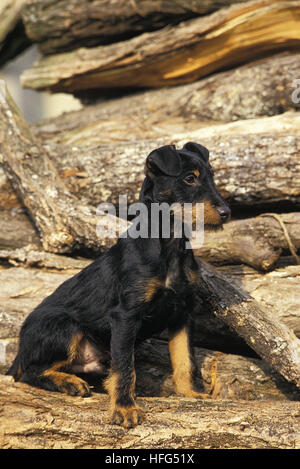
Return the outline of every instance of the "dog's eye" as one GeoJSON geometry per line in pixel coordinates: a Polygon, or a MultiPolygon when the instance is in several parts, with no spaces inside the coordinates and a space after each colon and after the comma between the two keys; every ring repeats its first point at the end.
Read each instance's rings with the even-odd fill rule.
{"type": "Polygon", "coordinates": [[[188,175],[183,179],[185,183],[189,185],[193,185],[194,184],[196,180],[196,176],[193,174],[189,174],[191,175],[188,175]]]}

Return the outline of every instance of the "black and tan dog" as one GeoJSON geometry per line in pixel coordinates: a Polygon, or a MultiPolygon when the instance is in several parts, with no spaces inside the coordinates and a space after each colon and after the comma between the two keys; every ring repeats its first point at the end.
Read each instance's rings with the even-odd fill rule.
{"type": "MultiPolygon", "coordinates": [[[[90,394],[90,389],[86,381],[75,374],[96,373],[104,375],[110,362],[110,370],[104,385],[110,396],[112,421],[125,427],[130,427],[140,423],[143,413],[134,400],[135,387],[134,350],[139,343],[166,328],[169,332],[169,347],[175,387],[178,393],[191,397],[204,397],[193,386],[193,374],[194,368],[191,347],[192,314],[195,298],[193,292],[197,275],[197,266],[192,250],[186,247],[187,237],[176,238],[171,234],[169,238],[120,238],[114,246],[81,272],[65,282],[27,317],[21,329],[18,353],[12,366],[8,372],[16,380],[52,391],[59,391],[74,395],[86,396],[90,394]]],[[[145,171],[146,175],[139,198],[149,209],[153,203],[203,203],[205,225],[221,225],[229,218],[230,210],[214,186],[212,170],[208,160],[208,150],[199,144],[189,142],[179,151],[173,146],[165,146],[151,152],[146,161],[145,171]]]]}

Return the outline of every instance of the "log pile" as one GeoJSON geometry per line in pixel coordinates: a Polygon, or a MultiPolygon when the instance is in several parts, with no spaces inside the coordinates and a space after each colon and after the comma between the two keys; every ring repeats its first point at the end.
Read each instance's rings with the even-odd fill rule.
{"type": "Polygon", "coordinates": [[[213,399],[199,402],[174,396],[166,333],[153,338],[142,345],[136,355],[138,401],[147,411],[147,422],[129,431],[109,425],[106,414],[107,400],[100,382],[95,382],[92,398],[73,398],[31,388],[0,374],[0,448],[299,448],[300,346],[300,211],[300,91],[300,0],[188,1],[120,1],[112,7],[107,0],[26,0],[5,0],[0,21],[0,66],[17,23],[26,31],[26,44],[36,43],[42,56],[30,71],[25,69],[20,79],[23,86],[38,90],[73,93],[82,100],[82,109],[30,125],[23,118],[4,82],[0,83],[0,373],[6,373],[17,351],[17,338],[22,322],[35,306],[65,280],[79,271],[114,243],[117,236],[113,231],[117,221],[122,232],[131,221],[97,214],[97,206],[103,202],[118,203],[120,195],[126,194],[128,204],[136,201],[142,180],[145,157],[156,147],[166,144],[181,146],[188,141],[197,141],[209,148],[217,186],[232,207],[232,220],[220,231],[207,233],[203,246],[193,246],[199,265],[198,286],[206,299],[197,312],[194,342],[199,384],[213,399]],[[95,230],[98,225],[109,227],[111,238],[100,238],[95,230]]]}

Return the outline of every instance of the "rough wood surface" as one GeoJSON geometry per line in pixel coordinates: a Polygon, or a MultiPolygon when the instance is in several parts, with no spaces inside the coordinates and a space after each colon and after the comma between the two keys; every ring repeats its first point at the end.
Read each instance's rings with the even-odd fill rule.
{"type": "MultiPolygon", "coordinates": [[[[230,221],[219,231],[206,231],[204,238],[204,244],[200,247],[192,243],[195,253],[202,259],[215,265],[240,263],[245,263],[259,270],[266,271],[272,269],[282,254],[289,252],[289,244],[278,218],[279,217],[286,229],[290,240],[296,251],[300,248],[300,212],[292,212],[291,213],[273,214],[238,220],[230,221]]],[[[53,265],[47,260],[56,256],[41,251],[41,244],[37,233],[33,225],[22,209],[0,210],[0,258],[7,259],[11,262],[19,262],[28,265],[53,265]]]]}
{"type": "Polygon", "coordinates": [[[0,249],[16,249],[30,244],[37,250],[41,248],[39,237],[28,217],[22,209],[17,209],[13,210],[0,210],[0,249]]]}
{"type": "MultiPolygon", "coordinates": [[[[3,166],[16,192],[20,197],[34,221],[36,226],[40,233],[43,246],[45,250],[57,252],[66,252],[83,245],[98,251],[101,247],[101,241],[96,232],[97,219],[95,209],[86,205],[82,206],[69,192],[45,150],[33,136],[29,128],[9,94],[4,82],[0,81],[0,114],[1,118],[0,135],[0,145],[3,166]]],[[[104,244],[108,246],[111,241],[106,239],[104,244]]]]}
{"type": "Polygon", "coordinates": [[[38,60],[32,69],[23,73],[21,77],[22,85],[33,89],[70,92],[76,92],[83,90],[130,87],[158,87],[190,82],[223,68],[243,63],[267,53],[300,47],[300,2],[293,0],[280,1],[266,0],[252,0],[245,3],[234,5],[229,8],[222,9],[208,16],[191,20],[174,27],[167,27],[161,30],[143,34],[131,39],[110,45],[91,48],[80,48],[75,51],[52,55],[38,60]]]}
{"type": "Polygon", "coordinates": [[[139,34],[144,31],[148,31],[160,28],[168,24],[201,14],[209,13],[219,8],[246,0],[178,0],[174,1],[164,0],[136,0],[132,1],[122,0],[115,2],[108,0],[91,0],[87,2],[80,0],[61,0],[54,2],[50,0],[29,0],[23,14],[23,20],[25,24],[27,33],[33,42],[38,43],[40,51],[44,54],[52,54],[56,52],[73,49],[79,46],[89,46],[116,41],[121,38],[129,37],[139,34]]]}
{"type": "Polygon", "coordinates": [[[108,423],[107,414],[108,399],[106,395],[94,393],[90,398],[72,397],[36,389],[20,383],[13,383],[10,377],[0,377],[0,422],[1,426],[0,439],[0,448],[124,448],[128,449],[151,448],[271,448],[295,449],[300,447],[299,436],[299,418],[300,404],[296,402],[270,401],[255,402],[227,400],[200,400],[175,397],[161,398],[138,398],[137,402],[145,409],[147,418],[143,424],[128,431],[108,423]]]}
{"type": "Polygon", "coordinates": [[[1,0],[0,9],[0,67],[8,60],[14,57],[18,53],[25,49],[30,43],[24,32],[24,30],[21,19],[22,10],[27,0],[1,0]]]}
{"type": "Polygon", "coordinates": [[[115,140],[132,140],[158,137],[164,134],[171,135],[175,132],[188,130],[217,121],[231,121],[241,119],[249,119],[261,116],[276,115],[293,108],[300,108],[300,104],[293,100],[294,82],[300,75],[300,55],[284,53],[250,63],[225,72],[219,73],[191,84],[177,86],[155,90],[149,90],[102,101],[94,105],[90,104],[75,112],[67,113],[38,123],[31,128],[43,138],[50,138],[60,143],[81,144],[92,144],[109,143],[115,140]]]}
{"type": "Polygon", "coordinates": [[[194,245],[195,251],[200,257],[208,262],[215,264],[245,263],[259,270],[268,270],[272,268],[278,260],[283,249],[289,250],[288,240],[281,225],[279,219],[282,222],[296,251],[300,248],[300,212],[294,212],[283,214],[265,214],[262,216],[233,221],[225,224],[221,231],[209,232],[205,234],[204,243],[199,249],[194,245]]]}
{"type": "Polygon", "coordinates": [[[229,293],[228,286],[228,280],[213,268],[199,260],[199,284],[205,293],[205,297],[209,298],[209,302],[212,307],[214,314],[221,319],[241,337],[245,340],[248,345],[261,357],[289,381],[294,383],[300,388],[300,341],[290,329],[275,319],[270,311],[259,307],[258,303],[249,295],[236,288],[232,285],[232,289],[229,293]]]}
{"type": "Polygon", "coordinates": [[[188,141],[200,142],[210,150],[210,160],[215,172],[215,181],[220,191],[232,206],[260,206],[267,207],[276,204],[277,210],[284,205],[295,206],[300,200],[300,162],[298,157],[300,149],[300,140],[299,131],[300,115],[291,112],[287,115],[244,121],[183,132],[178,128],[172,135],[127,142],[117,141],[90,147],[76,143],[68,145],[54,144],[48,140],[46,146],[61,176],[73,194],[87,200],[89,204],[96,206],[100,203],[107,201],[118,204],[120,194],[127,194],[129,204],[136,201],[144,176],[143,171],[145,158],[153,149],[165,144],[175,144],[178,149],[188,141]]]}

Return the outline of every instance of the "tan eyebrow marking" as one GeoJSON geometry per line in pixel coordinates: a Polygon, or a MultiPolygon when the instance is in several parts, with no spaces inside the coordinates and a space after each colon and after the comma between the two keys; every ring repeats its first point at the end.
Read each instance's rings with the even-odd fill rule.
{"type": "Polygon", "coordinates": [[[193,172],[195,176],[199,177],[200,175],[200,173],[198,169],[197,169],[193,172]]]}

